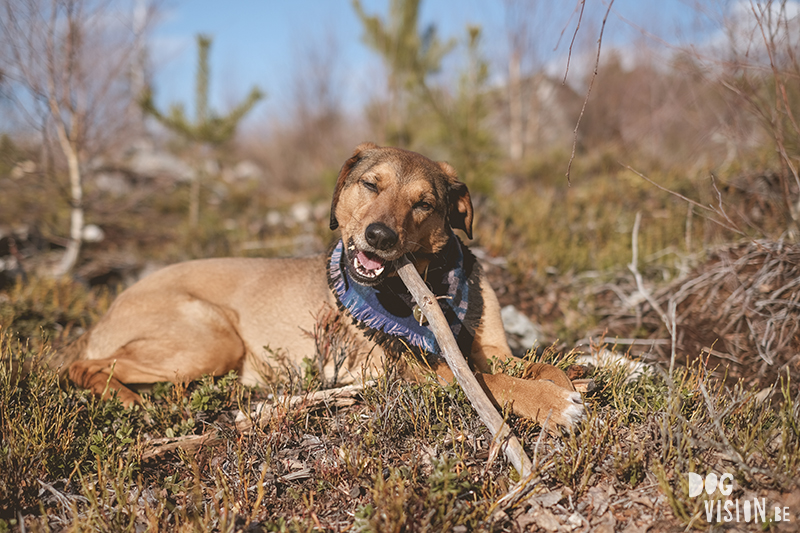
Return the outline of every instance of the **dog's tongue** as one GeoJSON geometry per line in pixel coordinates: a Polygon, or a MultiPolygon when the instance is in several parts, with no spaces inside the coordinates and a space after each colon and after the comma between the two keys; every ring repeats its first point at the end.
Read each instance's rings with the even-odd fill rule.
{"type": "Polygon", "coordinates": [[[364,251],[358,251],[357,258],[360,264],[365,268],[369,270],[377,270],[383,266],[383,262],[379,259],[373,259],[368,256],[364,251]]]}

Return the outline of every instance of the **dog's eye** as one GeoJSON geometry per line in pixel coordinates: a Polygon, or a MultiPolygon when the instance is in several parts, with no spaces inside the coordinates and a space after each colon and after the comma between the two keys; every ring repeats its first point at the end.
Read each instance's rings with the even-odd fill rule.
{"type": "Polygon", "coordinates": [[[378,191],[378,187],[376,183],[363,180],[362,179],[361,183],[363,187],[372,192],[377,193],[378,191]]]}
{"type": "Polygon", "coordinates": [[[433,210],[433,206],[431,203],[424,201],[420,201],[414,205],[415,208],[423,212],[428,212],[433,210]]]}

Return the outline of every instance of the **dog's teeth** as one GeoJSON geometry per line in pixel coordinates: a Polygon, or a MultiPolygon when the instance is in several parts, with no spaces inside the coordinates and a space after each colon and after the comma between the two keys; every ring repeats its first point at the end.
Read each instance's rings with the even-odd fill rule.
{"type": "Polygon", "coordinates": [[[369,269],[362,264],[357,257],[353,259],[353,264],[357,272],[362,275],[369,278],[374,278],[378,276],[383,272],[385,268],[384,266],[374,269],[369,269]]]}

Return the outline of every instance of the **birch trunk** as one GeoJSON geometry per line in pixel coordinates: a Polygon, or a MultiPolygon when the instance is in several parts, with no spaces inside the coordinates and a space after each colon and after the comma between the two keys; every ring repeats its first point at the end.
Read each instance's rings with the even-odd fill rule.
{"type": "Polygon", "coordinates": [[[84,212],[82,200],[82,181],[81,170],[77,150],[70,141],[63,125],[58,124],[57,129],[60,145],[67,160],[70,183],[70,201],[71,205],[70,224],[70,238],[64,255],[53,273],[57,277],[63,276],[72,271],[77,263],[81,247],[84,222],[84,212]]]}

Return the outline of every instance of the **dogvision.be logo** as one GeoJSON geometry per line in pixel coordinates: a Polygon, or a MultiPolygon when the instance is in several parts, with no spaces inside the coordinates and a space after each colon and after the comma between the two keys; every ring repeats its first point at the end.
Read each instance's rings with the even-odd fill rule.
{"type": "MultiPolygon", "coordinates": [[[[780,522],[791,522],[793,518],[787,507],[776,506],[768,510],[766,498],[754,498],[750,500],[711,498],[704,501],[707,522],[743,522],[764,523],[769,521],[780,522]]],[[[732,474],[726,473],[719,476],[713,472],[708,473],[705,477],[691,471],[688,475],[689,487],[689,496],[694,498],[700,496],[704,490],[709,497],[717,491],[724,497],[730,496],[734,488],[734,479],[732,474]]]]}

